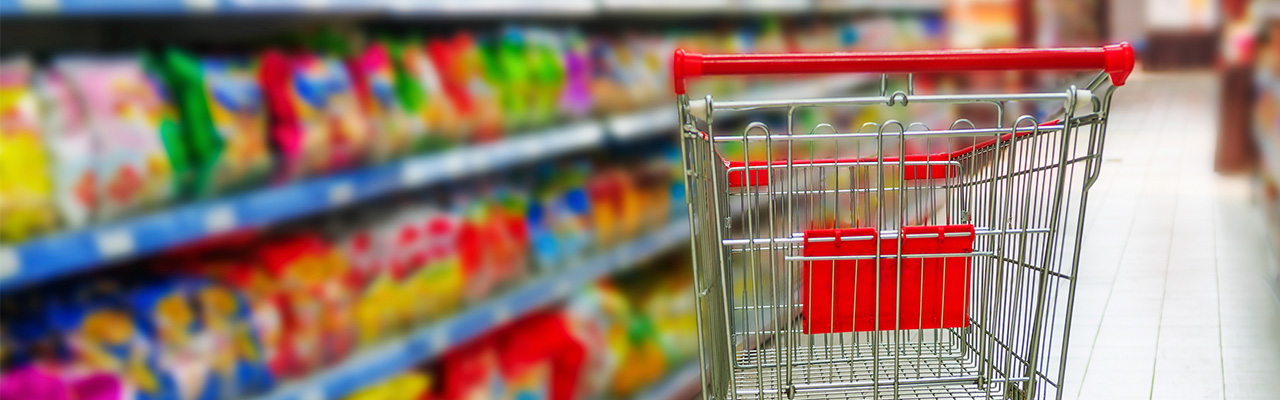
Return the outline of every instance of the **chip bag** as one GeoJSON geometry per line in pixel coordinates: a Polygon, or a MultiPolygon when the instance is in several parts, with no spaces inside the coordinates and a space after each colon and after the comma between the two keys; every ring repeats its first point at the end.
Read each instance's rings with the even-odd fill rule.
{"type": "Polygon", "coordinates": [[[20,241],[53,230],[58,222],[57,210],[54,201],[54,181],[50,168],[51,156],[44,145],[39,117],[40,105],[36,94],[31,85],[32,72],[30,62],[24,58],[0,62],[0,243],[20,241]]]}

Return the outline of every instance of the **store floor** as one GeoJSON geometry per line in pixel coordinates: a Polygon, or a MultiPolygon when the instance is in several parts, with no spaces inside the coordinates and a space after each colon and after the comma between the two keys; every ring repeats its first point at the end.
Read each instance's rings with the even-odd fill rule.
{"type": "Polygon", "coordinates": [[[1253,202],[1249,179],[1217,176],[1212,170],[1216,128],[1216,78],[1208,74],[1142,74],[1117,93],[1107,136],[1102,174],[1089,204],[1064,398],[1095,399],[1280,399],[1280,299],[1277,295],[1276,264],[1268,243],[1261,213],[1253,202]]]}

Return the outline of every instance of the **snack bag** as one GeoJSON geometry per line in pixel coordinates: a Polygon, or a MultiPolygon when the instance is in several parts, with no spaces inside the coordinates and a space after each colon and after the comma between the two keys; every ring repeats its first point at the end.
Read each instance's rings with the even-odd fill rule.
{"type": "Polygon", "coordinates": [[[354,347],[357,335],[353,319],[351,291],[343,277],[346,271],[340,254],[317,235],[297,235],[270,242],[259,249],[258,258],[276,285],[284,310],[283,331],[287,337],[282,345],[289,347],[303,372],[308,371],[339,361],[354,347]]]}
{"type": "Polygon", "coordinates": [[[534,263],[542,271],[549,271],[561,266],[562,254],[558,240],[553,231],[553,215],[548,204],[542,201],[534,200],[528,206],[526,216],[526,222],[534,263]]]}
{"type": "Polygon", "coordinates": [[[523,30],[507,28],[499,39],[491,40],[480,44],[479,58],[483,69],[483,77],[496,91],[496,97],[503,114],[504,130],[510,132],[532,125],[536,105],[533,94],[536,85],[529,61],[526,57],[527,51],[523,30]]]}
{"type": "Polygon", "coordinates": [[[348,400],[430,400],[433,382],[430,376],[422,372],[416,371],[410,371],[360,390],[345,399],[348,400]]]}
{"type": "Polygon", "coordinates": [[[156,206],[174,197],[176,184],[174,165],[185,165],[185,156],[177,139],[180,135],[173,111],[168,104],[164,89],[158,80],[145,72],[140,61],[132,57],[100,58],[76,57],[56,60],[53,67],[66,79],[82,103],[93,134],[98,201],[95,217],[102,220],[115,218],[156,206]]]}
{"type": "Polygon", "coordinates": [[[592,228],[595,233],[594,240],[599,247],[607,247],[615,245],[623,239],[623,228],[621,223],[626,218],[629,205],[624,196],[625,192],[631,190],[631,183],[628,175],[623,171],[616,169],[609,169],[593,174],[586,187],[591,203],[592,228]]]}
{"type": "Polygon", "coordinates": [[[226,57],[211,57],[199,59],[177,50],[171,49],[163,54],[160,64],[178,102],[184,130],[196,170],[192,190],[199,196],[207,196],[257,185],[265,181],[271,166],[270,154],[267,146],[267,115],[262,92],[257,80],[257,65],[249,60],[226,57]]]}
{"type": "Polygon", "coordinates": [[[443,89],[456,107],[459,116],[466,124],[463,131],[469,141],[487,141],[497,138],[502,131],[503,121],[502,111],[498,99],[498,90],[484,77],[483,55],[474,38],[464,33],[449,39],[430,41],[427,46],[430,57],[440,72],[443,89]]]}
{"type": "Polygon", "coordinates": [[[286,331],[287,304],[276,282],[256,263],[232,263],[215,265],[203,271],[203,275],[217,281],[243,301],[243,321],[245,328],[237,338],[236,345],[244,359],[257,361],[244,361],[251,364],[260,363],[265,370],[263,380],[271,384],[278,378],[300,373],[302,369],[299,357],[294,350],[294,337],[286,331]]]}
{"type": "Polygon", "coordinates": [[[406,226],[417,227],[415,223],[406,223],[404,212],[399,212],[350,232],[340,242],[348,264],[350,280],[358,282],[353,303],[354,318],[359,341],[365,345],[375,344],[394,333],[408,326],[413,320],[412,307],[425,306],[430,302],[422,301],[423,292],[411,293],[405,290],[407,277],[396,262],[397,256],[406,252],[418,254],[422,253],[418,230],[403,231],[406,226]],[[406,246],[400,246],[396,239],[402,237],[401,232],[407,240],[406,246]]]}
{"type": "Polygon", "coordinates": [[[499,355],[492,337],[478,338],[470,344],[451,352],[443,357],[441,371],[443,398],[447,400],[487,400],[500,399],[505,390],[505,384],[499,362],[499,355]]]}
{"type": "Polygon", "coordinates": [[[218,379],[233,393],[241,396],[264,393],[274,385],[274,380],[266,366],[262,337],[251,319],[250,309],[244,295],[236,292],[229,287],[215,282],[200,280],[189,284],[195,308],[208,341],[209,356],[218,379]]]}
{"type": "Polygon", "coordinates": [[[372,156],[374,160],[381,161],[408,154],[417,148],[425,131],[425,126],[421,120],[415,119],[398,95],[397,90],[411,90],[407,88],[397,89],[395,68],[386,46],[381,43],[373,43],[364,52],[347,62],[361,108],[370,119],[375,137],[372,144],[372,156]]]}
{"type": "Polygon", "coordinates": [[[592,97],[597,100],[599,109],[606,113],[618,113],[630,110],[637,106],[636,101],[629,92],[627,88],[628,83],[627,72],[619,59],[619,54],[625,49],[614,41],[603,39],[595,39],[590,44],[591,86],[592,97]]]}
{"type": "Polygon", "coordinates": [[[271,136],[281,159],[285,178],[289,179],[307,175],[326,173],[358,164],[368,154],[372,134],[355,96],[354,87],[346,70],[336,59],[309,54],[288,55],[278,52],[269,52],[264,56],[260,78],[272,116],[271,136]]]}
{"type": "MultiPolygon", "coordinates": [[[[271,50],[262,55],[258,77],[269,114],[269,121],[268,131],[272,148],[278,161],[278,174],[273,178],[279,181],[295,179],[306,175],[309,160],[314,159],[321,160],[327,156],[328,149],[326,141],[316,135],[328,133],[303,129],[303,121],[300,116],[301,112],[295,102],[292,68],[288,56],[279,51],[271,50]]],[[[317,164],[321,161],[310,161],[317,164]]]]}
{"type": "Polygon", "coordinates": [[[588,354],[587,342],[582,341],[574,332],[574,325],[567,314],[560,312],[547,312],[524,318],[501,331],[496,341],[500,357],[500,363],[505,383],[503,399],[522,400],[570,400],[581,397],[583,387],[581,383],[588,354]],[[538,346],[528,346],[535,342],[538,346]]]}
{"type": "Polygon", "coordinates": [[[550,227],[558,243],[558,251],[563,257],[562,262],[572,261],[585,254],[591,243],[592,232],[590,230],[592,223],[590,219],[591,204],[585,186],[586,178],[589,172],[589,165],[582,164],[556,171],[551,183],[552,189],[545,196],[544,204],[548,204],[553,217],[550,223],[550,227]]]}
{"type": "Polygon", "coordinates": [[[435,258],[444,256],[435,253],[431,246],[429,228],[426,223],[436,211],[417,207],[399,211],[388,224],[381,226],[378,234],[379,242],[385,250],[385,276],[387,281],[386,296],[383,312],[391,311],[390,319],[397,325],[407,327],[440,314],[444,308],[457,305],[448,299],[455,291],[448,290],[459,277],[438,274],[445,271],[434,270],[435,258]],[[430,293],[430,301],[422,301],[425,293],[430,293]]]}
{"type": "Polygon", "coordinates": [[[39,118],[40,104],[37,96],[31,85],[32,77],[31,65],[26,58],[0,61],[0,243],[16,242],[51,231],[57,226],[58,217],[54,199],[54,182],[50,166],[52,159],[43,142],[43,131],[39,118]]]}
{"type": "Polygon", "coordinates": [[[559,108],[566,81],[565,59],[562,54],[567,52],[562,35],[545,29],[527,29],[526,34],[525,64],[530,68],[532,87],[530,102],[533,106],[530,123],[534,126],[544,126],[554,122],[559,115],[559,108]]]}
{"type": "Polygon", "coordinates": [[[374,344],[384,336],[390,324],[383,315],[386,310],[379,307],[379,303],[385,304],[388,279],[383,275],[382,258],[370,230],[359,230],[342,239],[340,245],[354,276],[359,283],[361,294],[356,300],[355,309],[355,319],[358,338],[362,345],[374,344]]]}
{"type": "Polygon", "coordinates": [[[465,136],[465,119],[460,116],[451,98],[445,92],[444,85],[436,63],[429,56],[423,43],[416,41],[389,44],[395,67],[397,93],[402,104],[415,116],[414,123],[423,125],[427,132],[421,143],[415,144],[414,151],[439,149],[461,141],[465,136]]]}
{"type": "Polygon", "coordinates": [[[591,91],[592,77],[591,62],[588,56],[587,41],[579,34],[573,33],[566,38],[560,51],[563,59],[562,63],[564,70],[564,82],[559,99],[559,110],[571,120],[579,120],[588,116],[595,110],[591,91]]]}
{"type": "Polygon", "coordinates": [[[271,160],[267,145],[267,114],[261,90],[256,79],[256,67],[250,62],[242,60],[207,58],[201,61],[201,71],[205,78],[205,95],[215,136],[209,137],[220,142],[219,152],[210,151],[205,158],[205,163],[215,165],[216,176],[227,176],[216,181],[216,187],[237,188],[252,186],[260,183],[265,179],[271,168],[271,160]]]}
{"type": "Polygon", "coordinates": [[[26,365],[3,372],[0,376],[0,398],[5,399],[77,400],[126,400],[132,398],[119,375],[106,372],[91,372],[83,373],[63,371],[43,366],[26,365]]]}
{"type": "Polygon", "coordinates": [[[158,349],[136,325],[127,309],[111,305],[106,301],[96,299],[82,304],[65,304],[49,307],[47,311],[49,323],[59,331],[73,359],[90,370],[109,371],[121,376],[135,399],[148,400],[177,399],[180,395],[177,382],[173,375],[160,367],[158,349]]]}
{"type": "Polygon", "coordinates": [[[410,298],[426,293],[432,293],[432,301],[417,301],[410,303],[422,308],[417,315],[424,319],[434,318],[457,309],[465,298],[465,290],[471,277],[463,265],[458,243],[462,221],[450,214],[442,212],[432,212],[423,219],[426,253],[425,266],[409,277],[403,296],[410,298]]]}
{"type": "Polygon", "coordinates": [[[49,150],[54,186],[54,198],[64,225],[70,229],[86,225],[96,214],[99,202],[98,179],[96,168],[97,153],[95,149],[95,141],[85,109],[77,94],[61,73],[53,69],[37,76],[37,85],[42,101],[44,136],[44,146],[49,150]]]}
{"type": "Polygon", "coordinates": [[[215,355],[210,336],[200,331],[196,313],[188,293],[173,283],[163,282],[138,289],[129,294],[129,301],[138,325],[152,343],[157,352],[157,363],[160,368],[171,373],[182,399],[213,399],[226,397],[231,393],[222,393],[224,386],[213,368],[215,355]]]}
{"type": "Polygon", "coordinates": [[[624,362],[630,357],[631,345],[628,335],[628,316],[633,312],[626,297],[614,287],[606,284],[598,284],[588,288],[568,301],[565,307],[566,312],[573,323],[569,328],[575,338],[587,348],[593,349],[584,360],[583,373],[585,391],[589,393],[605,393],[612,390],[617,375],[624,374],[628,367],[624,362]]]}

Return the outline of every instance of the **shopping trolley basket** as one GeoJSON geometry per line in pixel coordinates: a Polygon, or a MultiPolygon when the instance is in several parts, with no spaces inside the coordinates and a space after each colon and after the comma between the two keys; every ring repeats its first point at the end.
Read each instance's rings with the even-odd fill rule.
{"type": "Polygon", "coordinates": [[[673,63],[692,236],[703,394],[710,399],[809,398],[1061,398],[1084,217],[1089,188],[1098,177],[1111,95],[1132,71],[1133,52],[1127,43],[1097,48],[958,51],[853,54],[702,55],[677,50],[673,63]],[[690,100],[685,85],[701,75],[879,73],[879,96],[751,101],[690,100]],[[918,94],[915,73],[987,71],[1090,70],[1102,72],[1085,87],[1043,92],[988,94],[918,94]],[[852,123],[817,123],[816,118],[851,114],[852,123]],[[727,115],[747,110],[760,119],[743,121],[727,115]]]}

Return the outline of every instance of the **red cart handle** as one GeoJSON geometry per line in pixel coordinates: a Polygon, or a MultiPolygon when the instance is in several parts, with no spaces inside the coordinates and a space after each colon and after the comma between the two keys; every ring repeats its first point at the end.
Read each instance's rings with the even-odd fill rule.
{"type": "Polygon", "coordinates": [[[737,75],[847,73],[899,73],[969,71],[1089,70],[1101,70],[1109,74],[1113,85],[1123,86],[1134,65],[1134,50],[1126,43],[1098,47],[1043,49],[995,49],[869,53],[805,53],[783,54],[702,54],[676,49],[673,60],[674,91],[678,95],[686,94],[685,80],[700,76],[737,75]]]}

